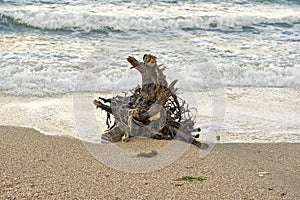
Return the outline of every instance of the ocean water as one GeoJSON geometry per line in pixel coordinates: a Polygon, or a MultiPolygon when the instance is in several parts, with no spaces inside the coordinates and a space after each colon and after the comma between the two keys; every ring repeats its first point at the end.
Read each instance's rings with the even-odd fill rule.
{"type": "Polygon", "coordinates": [[[46,0],[42,1],[32,0],[0,0],[0,64],[1,120],[0,125],[16,125],[33,127],[45,133],[76,135],[76,122],[74,122],[74,99],[71,94],[78,93],[116,93],[133,88],[140,82],[140,76],[135,70],[130,70],[126,58],[130,55],[142,59],[143,54],[150,53],[158,57],[158,63],[167,66],[166,74],[169,81],[179,78],[178,87],[182,93],[189,92],[196,93],[190,103],[199,109],[198,125],[205,129],[213,129],[212,121],[214,101],[218,102],[220,119],[217,131],[221,132],[225,142],[243,141],[258,142],[283,141],[300,142],[300,106],[299,102],[300,72],[300,0],[191,0],[187,1],[181,0],[148,1],[108,0],[97,1],[91,0],[46,0]],[[213,88],[223,89],[214,97],[213,88]],[[205,105],[198,106],[197,101],[205,105]]]}

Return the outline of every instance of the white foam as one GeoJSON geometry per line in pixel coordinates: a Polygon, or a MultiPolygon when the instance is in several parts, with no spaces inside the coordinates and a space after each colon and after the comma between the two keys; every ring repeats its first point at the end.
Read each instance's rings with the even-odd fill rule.
{"type": "Polygon", "coordinates": [[[81,30],[90,31],[95,30],[100,31],[108,29],[123,31],[135,30],[148,31],[158,31],[168,29],[188,29],[207,28],[214,26],[221,28],[235,28],[239,29],[244,26],[252,26],[256,24],[269,23],[267,24],[281,23],[294,24],[300,22],[300,12],[290,7],[278,7],[271,9],[267,7],[260,6],[261,13],[257,11],[255,6],[244,8],[237,6],[231,8],[225,12],[221,9],[216,10],[211,4],[197,4],[192,7],[188,4],[178,6],[178,5],[170,7],[166,6],[154,6],[143,8],[137,8],[126,5],[113,5],[109,4],[99,5],[100,4],[92,5],[84,5],[76,6],[72,5],[58,6],[32,6],[14,7],[0,9],[0,15],[8,17],[21,24],[37,28],[57,30],[57,29],[72,30],[81,30]]]}
{"type": "MultiPolygon", "coordinates": [[[[225,115],[214,113],[215,106],[223,106],[212,103],[216,100],[212,95],[212,91],[195,92],[180,92],[180,97],[186,100],[193,107],[197,108],[196,116],[197,122],[196,127],[202,127],[200,138],[205,141],[209,141],[216,142],[216,136],[220,134],[222,143],[243,142],[300,142],[300,137],[299,112],[300,108],[299,95],[299,90],[283,88],[229,88],[226,90],[225,114],[225,115]]],[[[102,134],[106,128],[105,121],[106,113],[95,109],[92,101],[99,96],[107,98],[121,93],[76,93],[59,96],[45,97],[23,97],[4,95],[0,95],[0,125],[4,125],[28,127],[34,128],[46,134],[57,135],[66,135],[84,140],[95,142],[99,142],[102,134]]]]}
{"type": "MultiPolygon", "coordinates": [[[[44,44],[45,50],[39,50],[40,43],[44,43],[44,40],[29,41],[33,39],[22,37],[15,38],[15,44],[19,44],[21,48],[9,49],[4,49],[2,62],[0,64],[0,89],[10,94],[41,95],[58,94],[76,91],[103,91],[131,89],[140,82],[141,76],[135,69],[130,70],[126,57],[134,54],[141,61],[141,52],[146,52],[150,49],[156,49],[151,53],[159,57],[159,64],[163,64],[167,67],[165,71],[168,81],[179,79],[177,86],[183,89],[200,91],[214,85],[237,86],[292,87],[300,87],[300,66],[297,62],[297,53],[288,53],[297,49],[297,44],[285,43],[280,46],[274,44],[277,49],[273,50],[268,48],[274,48],[273,44],[265,44],[266,52],[245,50],[235,53],[235,57],[220,54],[227,50],[220,47],[217,41],[215,45],[218,49],[213,52],[205,53],[206,46],[202,45],[198,48],[191,48],[196,43],[201,43],[201,40],[177,40],[161,39],[160,43],[150,43],[142,39],[135,39],[136,46],[132,46],[132,40],[124,40],[120,46],[120,40],[103,40],[100,44],[94,45],[89,39],[81,38],[79,43],[86,45],[82,48],[72,39],[68,37],[58,40],[56,45],[44,44]],[[64,56],[57,58],[55,52],[64,53],[64,56]],[[99,47],[106,49],[109,53],[103,53],[99,47]],[[192,49],[184,52],[183,47],[192,49]],[[282,56],[278,57],[279,50],[282,56]],[[243,59],[242,55],[249,56],[243,59]]],[[[231,46],[232,51],[240,51],[240,46],[226,43],[231,46]]],[[[253,45],[258,45],[254,40],[253,45]]]]}
{"type": "Polygon", "coordinates": [[[46,33],[34,30],[24,33],[15,32],[3,33],[3,40],[0,40],[0,90],[10,94],[29,95],[41,95],[58,94],[79,91],[98,91],[130,89],[140,82],[140,75],[134,70],[129,71],[129,65],[125,58],[130,55],[141,58],[143,54],[149,52],[157,56],[160,64],[165,64],[168,81],[181,78],[177,85],[187,90],[204,90],[209,84],[222,83],[226,86],[300,87],[299,42],[299,24],[293,24],[300,21],[299,10],[290,6],[272,5],[252,5],[242,6],[237,4],[230,8],[226,3],[212,3],[169,5],[155,3],[149,6],[144,6],[124,3],[116,4],[108,2],[102,4],[90,2],[83,5],[81,1],[64,5],[37,4],[20,6],[13,5],[0,7],[0,15],[6,16],[18,23],[42,29],[53,29],[83,30],[87,32],[94,30],[103,30],[108,28],[122,31],[117,33],[108,30],[107,37],[89,35],[85,36],[76,35],[76,31],[71,33],[67,31],[46,33]],[[263,32],[257,34],[241,32],[197,31],[194,35],[187,31],[182,31],[181,28],[206,28],[215,25],[219,28],[238,31],[244,26],[252,26],[259,29],[263,32]],[[283,30],[279,27],[270,25],[253,26],[258,23],[287,23],[294,26],[283,30]],[[211,68],[218,72],[211,75],[211,68]],[[289,35],[283,32],[290,31],[289,35]]]}

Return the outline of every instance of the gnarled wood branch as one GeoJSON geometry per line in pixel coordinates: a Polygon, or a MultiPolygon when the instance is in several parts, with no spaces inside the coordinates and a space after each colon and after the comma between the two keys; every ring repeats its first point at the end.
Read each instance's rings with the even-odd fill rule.
{"type": "Polygon", "coordinates": [[[169,86],[166,80],[166,76],[163,74],[163,70],[158,66],[156,61],[156,57],[146,53],[143,58],[143,62],[138,62],[135,58],[130,56],[127,58],[128,62],[132,65],[131,69],[135,69],[139,71],[142,77],[142,85],[136,87],[131,96],[124,96],[126,97],[117,96],[110,99],[105,99],[100,96],[98,100],[94,100],[95,107],[106,111],[109,117],[110,114],[114,115],[115,121],[113,125],[110,124],[110,120],[107,120],[107,124],[109,128],[107,132],[103,134],[103,138],[112,142],[117,142],[126,136],[139,134],[133,132],[134,127],[147,126],[153,122],[154,123],[158,120],[163,120],[164,124],[159,130],[156,130],[151,134],[149,136],[156,139],[171,139],[175,137],[180,128],[179,138],[200,147],[202,143],[196,140],[191,133],[196,130],[199,131],[201,130],[193,128],[195,123],[192,116],[183,114],[185,112],[189,113],[190,112],[183,100],[181,104],[176,94],[177,89],[174,87],[178,80],[173,80],[169,86]],[[161,115],[162,111],[166,114],[161,115]],[[106,105],[105,103],[109,103],[111,105],[106,105]]]}

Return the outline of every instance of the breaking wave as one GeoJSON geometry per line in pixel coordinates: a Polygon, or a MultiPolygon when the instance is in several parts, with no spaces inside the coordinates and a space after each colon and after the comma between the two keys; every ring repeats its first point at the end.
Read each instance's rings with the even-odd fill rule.
{"type": "Polygon", "coordinates": [[[19,26],[23,26],[45,30],[83,31],[87,32],[94,31],[120,31],[124,32],[131,31],[150,31],[154,32],[168,30],[191,30],[195,29],[214,30],[220,30],[245,31],[260,27],[254,27],[260,25],[285,26],[292,27],[296,24],[300,23],[300,16],[288,16],[280,18],[255,17],[251,16],[184,16],[172,17],[130,16],[111,16],[99,14],[83,13],[63,13],[59,11],[48,12],[20,10],[18,11],[0,11],[0,22],[4,30],[13,29],[19,26]],[[250,29],[246,27],[251,27],[250,29]]]}

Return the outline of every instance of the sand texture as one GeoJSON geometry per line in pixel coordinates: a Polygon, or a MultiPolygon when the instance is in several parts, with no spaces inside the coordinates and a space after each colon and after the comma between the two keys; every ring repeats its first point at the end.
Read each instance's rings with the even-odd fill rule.
{"type": "MultiPolygon", "coordinates": [[[[0,127],[0,199],[300,199],[300,144],[283,143],[263,144],[217,144],[208,156],[200,158],[196,147],[192,146],[174,163],[160,170],[148,173],[137,174],[118,171],[108,167],[97,160],[88,152],[81,141],[65,137],[53,136],[46,136],[32,129],[11,127],[0,127]],[[207,178],[203,181],[174,181],[183,176],[200,176],[207,178]]],[[[149,140],[146,145],[144,140],[135,139],[126,144],[118,145],[125,149],[130,147],[130,143],[154,149],[162,145],[166,141],[159,141],[149,140]]]]}

